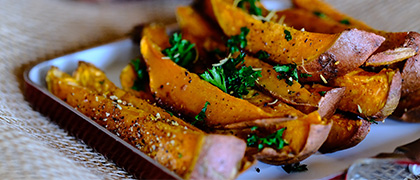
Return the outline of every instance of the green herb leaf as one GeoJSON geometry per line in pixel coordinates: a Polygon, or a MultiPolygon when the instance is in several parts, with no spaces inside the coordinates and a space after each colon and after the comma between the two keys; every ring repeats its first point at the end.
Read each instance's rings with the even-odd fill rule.
{"type": "Polygon", "coordinates": [[[348,19],[344,19],[338,22],[342,23],[340,24],[350,25],[350,21],[348,19]]]}
{"type": "Polygon", "coordinates": [[[227,44],[226,45],[230,53],[232,53],[232,54],[239,51],[247,46],[247,42],[246,37],[249,32],[249,29],[246,27],[242,27],[241,29],[241,33],[238,35],[231,36],[231,38],[227,40],[227,44]]]}
{"type": "Polygon", "coordinates": [[[324,96],[326,93],[326,91],[319,91],[318,93],[322,96],[324,96]]]}
{"type": "Polygon", "coordinates": [[[243,66],[238,70],[236,71],[230,76],[228,76],[228,93],[236,97],[240,97],[249,93],[248,88],[249,87],[253,87],[255,86],[255,82],[260,76],[261,78],[261,71],[254,71],[252,67],[250,66],[247,67],[243,66]]]}
{"type": "Polygon", "coordinates": [[[146,67],[143,61],[141,61],[138,57],[137,59],[131,60],[130,64],[131,64],[135,71],[137,76],[136,80],[134,82],[132,89],[138,91],[145,90],[146,87],[145,82],[149,79],[147,69],[146,71],[146,67]]]}
{"type": "Polygon", "coordinates": [[[219,67],[213,67],[199,76],[201,77],[201,78],[210,83],[214,85],[220,89],[225,92],[227,92],[226,80],[225,75],[223,68],[219,67]]]}
{"type": "Polygon", "coordinates": [[[285,35],[285,39],[288,41],[292,40],[292,37],[290,31],[286,30],[284,30],[285,35]]]}
{"type": "Polygon", "coordinates": [[[297,65],[295,64],[287,64],[283,65],[277,65],[273,67],[274,70],[279,73],[278,78],[279,79],[285,79],[286,83],[291,86],[292,84],[293,86],[293,80],[298,81],[299,78],[297,69],[297,65]]]}
{"type": "Polygon", "coordinates": [[[238,4],[238,8],[239,7],[245,10],[246,10],[245,7],[246,9],[245,3],[248,3],[249,5],[249,14],[251,14],[255,15],[260,16],[262,15],[262,11],[261,8],[260,8],[256,6],[256,2],[258,2],[261,0],[240,0],[238,4]]]}
{"type": "Polygon", "coordinates": [[[300,162],[296,162],[298,163],[283,165],[282,168],[288,173],[297,172],[301,172],[309,170],[307,169],[307,164],[300,164],[300,162]]]}
{"type": "MultiPolygon", "coordinates": [[[[254,133],[248,135],[247,142],[247,146],[252,147],[258,147],[259,151],[263,149],[265,145],[278,149],[282,149],[287,143],[283,140],[282,136],[284,131],[286,128],[282,128],[271,134],[265,137],[259,137],[254,133]]],[[[253,131],[257,129],[256,127],[252,127],[251,130],[253,131]]]]}
{"type": "Polygon", "coordinates": [[[300,76],[300,77],[305,78],[312,77],[312,75],[310,74],[305,73],[301,73],[300,76]]]}
{"type": "Polygon", "coordinates": [[[205,113],[207,109],[207,106],[211,104],[207,101],[206,102],[204,106],[199,114],[195,116],[195,120],[197,120],[192,123],[193,125],[200,121],[200,122],[204,121],[205,117],[206,119],[206,115],[205,113]]]}
{"type": "Polygon", "coordinates": [[[320,18],[323,18],[321,19],[327,18],[326,14],[323,13],[318,11],[316,11],[312,13],[320,18]]]}
{"type": "Polygon", "coordinates": [[[182,39],[182,34],[176,33],[175,33],[170,37],[169,42],[171,46],[171,47],[167,48],[162,51],[162,53],[169,57],[170,59],[179,65],[183,67],[187,67],[189,65],[194,61],[197,55],[197,53],[195,49],[195,44],[190,43],[188,40],[182,39]]]}
{"type": "Polygon", "coordinates": [[[270,56],[268,53],[262,50],[261,50],[257,52],[256,55],[258,58],[258,59],[265,60],[269,58],[270,56]]]}

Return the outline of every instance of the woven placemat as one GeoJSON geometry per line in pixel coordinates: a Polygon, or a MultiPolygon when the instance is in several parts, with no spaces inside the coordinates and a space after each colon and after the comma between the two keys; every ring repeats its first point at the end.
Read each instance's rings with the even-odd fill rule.
{"type": "MultiPolygon", "coordinates": [[[[170,0],[130,1],[94,4],[68,0],[16,0],[12,1],[0,0],[0,165],[0,179],[131,179],[132,176],[97,152],[72,136],[32,109],[24,99],[22,92],[23,76],[23,69],[29,65],[83,49],[106,43],[125,36],[133,26],[141,23],[153,21],[174,22],[174,7],[178,4],[186,4],[190,1],[174,1],[170,0]]],[[[420,31],[420,19],[419,2],[415,0],[372,0],[368,1],[360,0],[327,0],[333,5],[342,11],[378,29],[393,31],[420,31]]]]}

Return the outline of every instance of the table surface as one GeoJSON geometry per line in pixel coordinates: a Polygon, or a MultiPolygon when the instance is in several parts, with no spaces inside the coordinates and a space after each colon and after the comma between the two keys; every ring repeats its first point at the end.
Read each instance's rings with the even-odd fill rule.
{"type": "MultiPolygon", "coordinates": [[[[104,3],[97,4],[66,0],[18,0],[12,1],[0,0],[0,131],[0,174],[0,178],[5,179],[128,179],[133,177],[80,141],[76,139],[30,107],[23,97],[23,70],[33,64],[108,42],[124,37],[134,25],[147,22],[156,21],[167,23],[174,22],[174,9],[177,5],[190,3],[186,0],[171,1],[167,0],[154,1],[150,0],[104,3]]],[[[338,0],[326,0],[332,5],[343,12],[363,21],[377,29],[392,31],[420,31],[419,10],[420,2],[413,0],[392,1],[388,0],[354,0],[350,1],[338,0]]],[[[399,141],[392,144],[399,145],[399,141]]]]}

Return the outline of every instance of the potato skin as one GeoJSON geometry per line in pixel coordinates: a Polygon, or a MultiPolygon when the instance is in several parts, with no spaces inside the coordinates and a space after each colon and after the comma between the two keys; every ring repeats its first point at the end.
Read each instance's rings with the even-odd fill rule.
{"type": "Polygon", "coordinates": [[[332,125],[331,130],[328,137],[319,150],[322,153],[330,153],[341,150],[347,149],[355,146],[361,142],[365,138],[369,132],[371,123],[365,120],[361,119],[352,119],[341,113],[336,113],[329,119],[332,121],[332,125]]]}
{"type": "Polygon", "coordinates": [[[418,54],[408,59],[407,60],[402,70],[402,74],[401,75],[404,80],[402,83],[402,87],[401,90],[402,96],[406,96],[410,94],[415,92],[420,89],[420,80],[419,82],[420,76],[420,61],[419,63],[420,58],[420,54],[418,54]]]}

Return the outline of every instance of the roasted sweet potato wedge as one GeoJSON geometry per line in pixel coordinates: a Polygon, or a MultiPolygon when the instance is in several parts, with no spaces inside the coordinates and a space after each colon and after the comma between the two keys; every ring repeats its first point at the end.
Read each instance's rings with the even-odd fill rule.
{"type": "Polygon", "coordinates": [[[371,123],[363,119],[351,118],[345,115],[340,113],[336,113],[332,117],[328,118],[332,121],[332,127],[328,137],[319,150],[322,153],[330,153],[341,150],[347,149],[355,146],[361,142],[365,138],[369,132],[371,123]]]}
{"type": "Polygon", "coordinates": [[[248,43],[245,49],[251,53],[256,53],[261,50],[267,52],[270,56],[269,60],[275,63],[282,64],[289,64],[293,63],[300,65],[299,71],[313,75],[306,80],[320,82],[324,79],[328,80],[337,76],[343,75],[357,68],[364,63],[369,56],[374,52],[385,39],[375,34],[355,29],[345,31],[339,34],[327,34],[313,33],[297,30],[277,23],[269,22],[263,22],[253,17],[240,9],[235,7],[220,0],[212,0],[212,4],[215,16],[220,26],[226,35],[230,36],[239,34],[242,27],[248,28],[249,32],[246,38],[248,43]]]}
{"type": "Polygon", "coordinates": [[[173,120],[163,118],[157,114],[145,111],[138,107],[126,104],[116,100],[110,99],[78,84],[76,80],[53,67],[47,74],[47,78],[48,89],[79,111],[116,134],[126,141],[130,143],[169,169],[175,172],[185,179],[234,179],[241,166],[241,161],[245,151],[245,142],[233,136],[219,135],[209,135],[195,128],[188,124],[182,126],[173,120]]]}
{"type": "Polygon", "coordinates": [[[384,69],[378,73],[364,71],[360,69],[335,79],[331,84],[334,86],[345,87],[346,89],[344,97],[341,100],[338,105],[338,109],[345,111],[354,113],[362,117],[371,119],[382,120],[393,112],[398,104],[401,93],[401,85],[402,81],[400,72],[392,69],[384,69]]]}
{"type": "Polygon", "coordinates": [[[279,165],[290,164],[298,162],[308,157],[314,153],[317,152],[326,139],[331,128],[331,124],[327,121],[322,120],[318,113],[316,111],[303,117],[291,119],[292,118],[280,118],[262,119],[232,124],[225,126],[226,130],[220,130],[219,132],[231,133],[246,140],[247,138],[248,146],[247,155],[251,155],[263,162],[279,165]],[[285,142],[284,147],[281,148],[263,145],[252,144],[250,138],[260,137],[267,137],[275,133],[283,128],[282,138],[285,142]]]}
{"type": "Polygon", "coordinates": [[[272,117],[273,115],[268,113],[246,101],[229,95],[206,81],[202,80],[199,76],[179,66],[169,59],[161,59],[164,57],[155,45],[145,36],[141,42],[141,52],[147,65],[150,79],[150,86],[151,90],[160,103],[166,106],[172,110],[180,113],[188,117],[194,117],[199,114],[207,102],[210,104],[207,106],[205,124],[211,127],[215,127],[254,119],[272,117]]]}

